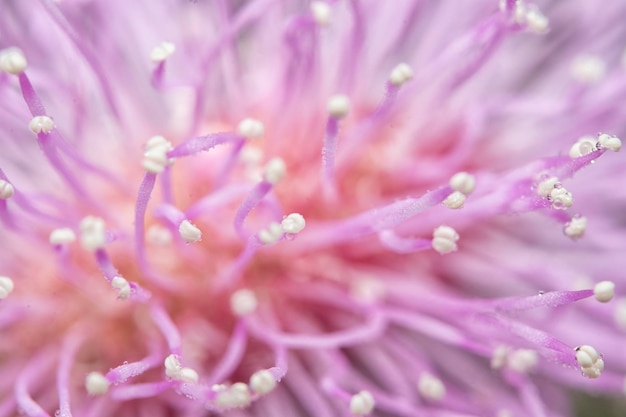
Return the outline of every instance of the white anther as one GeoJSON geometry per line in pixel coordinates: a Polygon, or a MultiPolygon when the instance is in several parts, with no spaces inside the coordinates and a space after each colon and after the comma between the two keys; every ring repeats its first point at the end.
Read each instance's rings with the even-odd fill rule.
{"type": "Polygon", "coordinates": [[[169,245],[172,241],[172,234],[169,229],[163,226],[157,224],[153,224],[148,228],[146,233],[146,237],[149,242],[159,246],[165,246],[169,245]]]}
{"type": "Polygon", "coordinates": [[[550,193],[549,197],[552,204],[552,208],[559,210],[564,210],[570,208],[573,204],[573,197],[571,193],[567,191],[563,186],[559,188],[554,188],[550,193]]]}
{"type": "Polygon", "coordinates": [[[474,191],[475,187],[475,177],[467,172],[459,172],[452,176],[449,182],[450,187],[454,190],[462,193],[466,195],[470,195],[474,191]]]}
{"type": "Polygon", "coordinates": [[[264,155],[262,150],[256,147],[250,146],[244,146],[239,155],[239,159],[243,164],[248,165],[254,167],[258,166],[262,160],[264,155]]]}
{"type": "Polygon", "coordinates": [[[582,350],[578,350],[576,353],[575,358],[579,365],[583,368],[587,368],[592,367],[595,362],[595,360],[586,352],[582,350]]]}
{"type": "Polygon", "coordinates": [[[619,152],[622,146],[621,141],[618,137],[602,133],[598,135],[598,144],[602,147],[610,150],[615,152],[619,152]]]}
{"type": "Polygon", "coordinates": [[[312,14],[315,21],[321,26],[326,26],[330,23],[331,19],[331,10],[330,5],[325,2],[321,1],[313,1],[310,5],[310,10],[312,14]]]}
{"type": "Polygon", "coordinates": [[[105,223],[102,218],[91,216],[87,216],[81,220],[79,228],[80,230],[80,234],[81,244],[83,248],[89,251],[94,251],[103,247],[106,242],[105,223]]]}
{"type": "Polygon", "coordinates": [[[589,345],[582,345],[575,348],[575,351],[578,352],[582,351],[589,355],[592,361],[592,364],[596,362],[600,357],[600,356],[596,350],[596,349],[589,345]]]}
{"type": "Polygon", "coordinates": [[[45,116],[37,116],[33,117],[29,123],[29,129],[35,134],[43,133],[47,134],[51,132],[55,127],[54,122],[51,117],[43,115],[45,116]]]}
{"type": "Polygon", "coordinates": [[[9,199],[10,198],[14,195],[14,187],[8,182],[6,180],[0,179],[0,199],[5,200],[9,199]]]}
{"type": "Polygon", "coordinates": [[[590,378],[598,378],[604,369],[604,361],[595,349],[591,346],[587,345],[583,345],[575,348],[576,354],[575,356],[577,361],[581,368],[582,374],[590,378]]]}
{"type": "Polygon", "coordinates": [[[525,24],[526,22],[527,9],[525,3],[522,1],[516,1],[514,12],[513,14],[513,18],[515,22],[521,24],[525,24]]]}
{"type": "Polygon", "coordinates": [[[389,81],[392,85],[396,86],[400,86],[410,80],[413,76],[413,72],[411,68],[408,64],[404,63],[400,63],[393,68],[389,76],[389,81]]]}
{"type": "Polygon", "coordinates": [[[594,366],[587,368],[581,368],[582,374],[591,379],[595,379],[599,377],[601,374],[601,369],[599,369],[594,366]]]}
{"type": "Polygon", "coordinates": [[[161,136],[153,136],[148,140],[144,149],[144,153],[142,162],[142,166],[144,170],[150,173],[159,173],[163,171],[165,167],[173,163],[173,159],[167,157],[167,153],[172,149],[171,143],[161,136]]]}
{"type": "Polygon", "coordinates": [[[168,58],[174,53],[176,48],[174,43],[165,41],[152,49],[150,56],[151,60],[156,63],[162,62],[168,58]]]}
{"type": "Polygon", "coordinates": [[[574,79],[581,83],[590,85],[598,83],[600,81],[604,78],[606,71],[606,65],[604,61],[596,56],[586,55],[579,55],[574,60],[571,67],[571,74],[574,79]]]}
{"type": "Polygon", "coordinates": [[[110,383],[102,373],[96,372],[90,372],[85,379],[85,385],[87,392],[91,395],[103,395],[107,393],[110,385],[110,383]]]}
{"type": "Polygon", "coordinates": [[[256,295],[252,290],[243,288],[236,291],[231,295],[230,300],[230,307],[233,314],[237,316],[244,316],[253,313],[256,309],[258,305],[258,301],[256,295]]]}
{"type": "Polygon", "coordinates": [[[14,289],[14,283],[12,279],[8,277],[4,276],[0,276],[0,299],[3,299],[7,297],[14,289]]]}
{"type": "Polygon", "coordinates": [[[539,183],[537,187],[537,194],[543,197],[548,197],[555,188],[555,186],[561,186],[557,177],[552,177],[547,179],[546,179],[539,183]]]}
{"type": "Polygon", "coordinates": [[[128,299],[131,292],[131,288],[129,282],[124,278],[120,276],[115,276],[111,281],[111,287],[118,290],[118,297],[123,300],[128,299]]]}
{"type": "Polygon", "coordinates": [[[276,380],[272,374],[269,370],[264,369],[256,372],[250,377],[249,385],[251,390],[255,393],[260,395],[264,395],[269,393],[274,390],[277,384],[276,380]]]}
{"type": "Polygon", "coordinates": [[[171,146],[171,144],[167,139],[160,135],[156,135],[151,137],[146,141],[145,148],[146,150],[156,148],[158,147],[171,146]]]}
{"type": "Polygon", "coordinates": [[[177,354],[169,354],[164,361],[165,374],[172,379],[192,384],[196,384],[199,379],[199,375],[194,369],[186,367],[182,367],[178,358],[177,354]]]}
{"type": "Polygon", "coordinates": [[[265,166],[263,176],[264,180],[271,184],[275,184],[281,180],[286,174],[286,164],[282,158],[277,157],[271,159],[265,166]]]}
{"type": "Polygon", "coordinates": [[[284,233],[281,224],[275,222],[271,222],[267,229],[260,230],[258,234],[259,239],[262,243],[267,245],[275,243],[282,237],[284,233]]]}
{"type": "Polygon", "coordinates": [[[546,33],[549,27],[549,19],[535,6],[529,6],[526,11],[524,19],[527,26],[530,30],[535,33],[540,34],[546,33]]]}
{"type": "Polygon", "coordinates": [[[179,226],[179,233],[183,240],[184,240],[188,243],[194,243],[200,241],[202,236],[202,231],[188,220],[183,220],[179,226]]]}
{"type": "Polygon", "coordinates": [[[219,407],[226,408],[234,408],[245,407],[249,405],[251,401],[250,393],[247,384],[239,382],[229,387],[221,387],[216,397],[215,402],[219,407]]]}
{"type": "Polygon", "coordinates": [[[231,393],[233,397],[234,402],[236,407],[244,407],[250,404],[251,400],[248,385],[242,382],[238,382],[233,384],[230,388],[231,393]]]}
{"type": "Polygon", "coordinates": [[[442,381],[438,378],[429,373],[425,372],[420,375],[417,386],[419,393],[425,398],[429,400],[438,401],[444,398],[446,391],[445,387],[442,381]]]}
{"type": "Polygon", "coordinates": [[[373,410],[375,406],[375,401],[373,396],[369,391],[363,390],[358,393],[353,395],[350,401],[350,411],[353,415],[358,416],[364,416],[370,414],[373,410]]]}
{"type": "Polygon", "coordinates": [[[455,191],[449,195],[443,200],[443,204],[448,208],[453,209],[458,209],[462,208],[464,204],[466,199],[466,195],[459,191],[455,191]]]}
{"type": "Polygon", "coordinates": [[[350,109],[350,101],[348,97],[344,95],[335,95],[330,98],[327,105],[327,110],[330,115],[335,118],[338,119],[345,117],[349,113],[350,109]]]}
{"type": "Polygon", "coordinates": [[[570,157],[575,158],[583,156],[588,154],[596,150],[596,139],[591,136],[584,136],[579,138],[575,144],[570,148],[569,155],[570,157]]]}
{"type": "Polygon", "coordinates": [[[530,371],[534,369],[538,362],[539,358],[537,352],[533,350],[527,349],[518,349],[511,352],[508,356],[507,363],[510,369],[521,373],[525,373],[530,371]]]}
{"type": "Polygon", "coordinates": [[[584,235],[587,225],[587,217],[573,217],[569,222],[565,224],[564,229],[564,233],[569,237],[574,239],[582,237],[584,235]]]}
{"type": "Polygon", "coordinates": [[[55,245],[59,245],[72,243],[76,240],[76,236],[72,229],[68,228],[59,228],[52,231],[49,237],[50,244],[55,245]]]}
{"type": "Polygon", "coordinates": [[[610,281],[601,281],[596,284],[593,291],[595,299],[600,302],[605,303],[610,301],[613,299],[615,291],[615,284],[610,281]]]}
{"type": "Polygon", "coordinates": [[[245,118],[238,124],[237,131],[240,135],[250,139],[255,139],[261,137],[264,133],[264,127],[263,123],[255,119],[249,118],[245,118]]]}
{"type": "Polygon", "coordinates": [[[453,252],[457,250],[456,242],[459,240],[459,236],[457,232],[451,227],[442,225],[434,229],[432,243],[433,249],[441,254],[445,254],[453,252]]]}
{"type": "Polygon", "coordinates": [[[501,345],[495,348],[490,363],[492,369],[497,370],[502,369],[506,365],[510,349],[508,346],[501,345]]]}
{"type": "Polygon", "coordinates": [[[179,373],[176,379],[186,383],[193,384],[197,384],[199,380],[199,376],[198,372],[191,368],[186,367],[182,367],[184,368],[181,368],[179,373]]]}
{"type": "Polygon", "coordinates": [[[284,218],[281,223],[282,231],[288,234],[297,234],[302,231],[305,227],[306,223],[304,218],[301,214],[297,213],[291,213],[284,218]]]}
{"type": "Polygon", "coordinates": [[[174,354],[169,354],[164,361],[165,373],[169,378],[177,379],[180,375],[182,368],[178,356],[174,354]]]}
{"type": "Polygon", "coordinates": [[[26,69],[27,65],[27,61],[22,51],[19,48],[11,47],[1,50],[0,51],[0,70],[7,73],[14,75],[19,75],[26,69]]]}

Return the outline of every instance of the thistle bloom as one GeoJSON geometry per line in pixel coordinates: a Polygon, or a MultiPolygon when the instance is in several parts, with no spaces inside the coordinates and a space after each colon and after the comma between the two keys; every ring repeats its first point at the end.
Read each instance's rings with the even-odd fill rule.
{"type": "Polygon", "coordinates": [[[572,415],[568,393],[571,389],[615,395],[623,393],[626,358],[622,353],[626,323],[626,299],[618,299],[626,265],[624,224],[626,165],[618,152],[624,132],[626,73],[620,62],[626,34],[622,21],[626,8],[621,0],[606,0],[601,7],[583,0],[537,5],[520,0],[436,0],[238,1],[4,0],[0,22],[0,416],[198,416],[229,411],[230,415],[499,417],[572,415]]]}

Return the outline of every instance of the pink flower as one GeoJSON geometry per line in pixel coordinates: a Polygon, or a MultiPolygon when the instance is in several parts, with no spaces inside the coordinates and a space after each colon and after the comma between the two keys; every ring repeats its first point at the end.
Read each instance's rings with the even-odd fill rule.
{"type": "Polygon", "coordinates": [[[501,417],[573,415],[568,394],[571,389],[614,395],[623,392],[626,359],[622,353],[626,320],[626,298],[609,303],[624,280],[626,237],[624,222],[626,166],[618,153],[624,132],[626,72],[619,64],[626,36],[620,23],[626,9],[620,0],[607,0],[600,6],[580,0],[536,6],[522,0],[430,1],[278,1],[40,1],[4,1],[0,34],[0,417],[22,413],[27,416],[198,416],[231,410],[232,415],[501,417]]]}

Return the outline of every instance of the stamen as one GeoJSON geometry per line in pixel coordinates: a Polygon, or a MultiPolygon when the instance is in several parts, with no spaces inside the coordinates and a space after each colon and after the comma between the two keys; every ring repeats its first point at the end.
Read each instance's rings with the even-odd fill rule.
{"type": "Polygon", "coordinates": [[[619,152],[621,148],[622,144],[620,139],[614,135],[610,135],[602,133],[598,135],[598,143],[597,148],[605,148],[610,150],[614,152],[619,152]]]}
{"type": "Polygon", "coordinates": [[[408,81],[413,78],[413,72],[411,68],[407,63],[401,63],[393,68],[389,76],[389,82],[394,86],[399,87],[408,81]]]}
{"type": "Polygon", "coordinates": [[[225,409],[247,407],[251,401],[250,391],[249,393],[248,385],[244,383],[239,382],[229,386],[220,386],[216,387],[219,391],[216,397],[215,402],[218,406],[225,409]]]}
{"type": "Polygon", "coordinates": [[[530,371],[535,368],[538,362],[539,358],[537,353],[535,350],[527,349],[516,349],[508,355],[507,365],[513,370],[520,373],[526,373],[530,371]]]}
{"type": "Polygon", "coordinates": [[[432,245],[433,249],[441,254],[447,254],[456,251],[458,247],[456,243],[459,239],[459,235],[454,228],[447,226],[443,225],[438,227],[434,230],[433,235],[432,245]]]}
{"type": "Polygon", "coordinates": [[[42,133],[47,134],[51,132],[55,127],[54,122],[51,117],[47,116],[36,116],[31,119],[29,124],[29,128],[33,133],[37,134],[42,133]]]}
{"type": "Polygon", "coordinates": [[[572,64],[571,70],[571,74],[574,79],[583,84],[591,85],[596,84],[604,78],[606,71],[606,64],[599,57],[588,55],[578,55],[572,64]]]}
{"type": "Polygon", "coordinates": [[[335,95],[330,98],[327,105],[327,110],[330,115],[331,116],[336,119],[340,119],[347,116],[350,110],[350,101],[348,97],[344,95],[335,95]]]}
{"type": "Polygon", "coordinates": [[[160,225],[156,224],[149,227],[146,233],[146,237],[149,242],[158,246],[165,246],[169,245],[172,241],[173,236],[169,229],[160,225]]]}
{"type": "Polygon", "coordinates": [[[352,396],[350,400],[350,412],[356,416],[364,416],[370,414],[373,410],[375,406],[375,401],[373,395],[368,391],[364,390],[352,396]]]}
{"type": "Polygon", "coordinates": [[[306,223],[304,218],[301,214],[297,213],[291,213],[284,218],[281,223],[282,231],[288,234],[297,234],[302,231],[305,227],[306,223]]]}
{"type": "Polygon", "coordinates": [[[202,231],[188,220],[183,220],[179,226],[179,233],[183,240],[188,243],[194,243],[200,241],[202,236],[202,231]]]}
{"type": "Polygon", "coordinates": [[[265,395],[269,393],[275,389],[277,382],[272,373],[266,369],[255,372],[250,378],[249,384],[251,391],[259,395],[265,395]]]}
{"type": "Polygon", "coordinates": [[[76,240],[76,236],[72,229],[68,228],[60,228],[52,231],[49,237],[50,244],[55,245],[60,245],[72,243],[76,240]]]}
{"type": "Polygon", "coordinates": [[[0,276],[0,299],[5,299],[14,289],[14,283],[12,279],[6,276],[0,276]]]}
{"type": "Polygon", "coordinates": [[[550,193],[548,198],[552,203],[552,208],[559,210],[565,210],[569,208],[573,205],[573,198],[570,192],[563,187],[559,188],[554,188],[550,193]]]}
{"type": "Polygon", "coordinates": [[[286,164],[282,158],[277,157],[272,159],[264,166],[264,174],[263,176],[264,180],[273,185],[279,182],[286,174],[286,164]]]}
{"type": "Polygon", "coordinates": [[[284,233],[281,224],[274,222],[272,222],[267,228],[262,230],[258,232],[258,237],[261,242],[266,245],[273,244],[277,242],[281,239],[284,233]]]}
{"type": "Polygon", "coordinates": [[[213,365],[211,372],[207,379],[208,382],[224,381],[239,367],[246,352],[248,338],[246,325],[244,320],[238,320],[236,323],[234,328],[231,333],[230,339],[220,360],[213,365]]]}
{"type": "Polygon", "coordinates": [[[191,384],[197,384],[199,380],[199,376],[198,372],[191,368],[187,367],[183,367],[180,371],[179,376],[175,379],[177,379],[183,382],[191,384]]]}
{"type": "Polygon", "coordinates": [[[255,139],[263,136],[264,132],[264,127],[263,123],[255,119],[250,118],[246,118],[241,121],[238,125],[237,132],[242,136],[249,139],[255,139]]]}
{"type": "Polygon", "coordinates": [[[544,180],[538,184],[537,190],[537,194],[544,197],[548,197],[555,187],[561,187],[558,177],[551,177],[544,180]]]}
{"type": "Polygon", "coordinates": [[[98,372],[90,372],[86,377],[85,382],[85,386],[88,393],[95,396],[99,395],[103,395],[107,393],[110,386],[110,383],[104,375],[98,372]]]}
{"type": "Polygon", "coordinates": [[[602,281],[597,283],[594,287],[593,291],[595,299],[600,302],[603,303],[609,302],[613,299],[615,291],[615,284],[610,281],[602,281]]]}
{"type": "Polygon", "coordinates": [[[14,193],[14,188],[11,183],[5,180],[1,179],[0,180],[0,199],[5,200],[9,199],[9,198],[13,197],[14,193]]]}
{"type": "Polygon", "coordinates": [[[129,379],[141,375],[150,369],[151,369],[162,364],[161,354],[154,353],[136,362],[124,362],[123,364],[109,370],[106,375],[106,379],[112,384],[117,385],[125,382],[129,379]]]}
{"type": "Polygon", "coordinates": [[[582,216],[578,217],[573,217],[569,222],[565,224],[564,228],[564,232],[569,238],[576,239],[581,237],[584,235],[587,225],[587,218],[582,216]]]}
{"type": "Polygon", "coordinates": [[[504,368],[507,363],[507,361],[510,350],[509,346],[500,345],[495,348],[492,354],[490,365],[492,369],[497,370],[504,368]]]}
{"type": "Polygon", "coordinates": [[[581,367],[590,367],[598,360],[599,356],[596,350],[592,346],[584,345],[576,348],[576,359],[581,367]]]}
{"type": "Polygon", "coordinates": [[[174,380],[180,381],[185,383],[194,384],[198,383],[199,379],[199,376],[197,372],[191,368],[186,367],[182,367],[178,358],[177,354],[169,354],[164,361],[165,372],[167,376],[174,380]]]}
{"type": "Polygon", "coordinates": [[[571,147],[569,152],[569,156],[573,158],[577,158],[588,154],[596,150],[596,139],[591,136],[584,136],[579,138],[577,142],[571,147]]]}
{"type": "Polygon", "coordinates": [[[173,378],[178,375],[182,367],[178,359],[177,355],[173,354],[169,354],[164,361],[165,372],[167,376],[173,378]]]}
{"type": "Polygon", "coordinates": [[[312,1],[310,5],[310,10],[315,21],[315,22],[321,26],[326,26],[330,24],[331,18],[331,10],[330,5],[322,1],[312,1]]]}
{"type": "Polygon", "coordinates": [[[120,276],[115,276],[111,281],[111,287],[118,290],[118,295],[119,299],[124,300],[128,299],[131,293],[131,287],[128,281],[124,278],[120,276]]]}
{"type": "Polygon", "coordinates": [[[453,209],[458,209],[462,208],[466,200],[466,195],[459,191],[455,191],[443,200],[443,204],[448,208],[453,209]]]}
{"type": "Polygon", "coordinates": [[[153,48],[151,52],[150,57],[153,62],[158,63],[165,61],[168,58],[175,52],[176,48],[174,43],[165,41],[153,48]]]}
{"type": "Polygon", "coordinates": [[[95,251],[101,248],[103,248],[106,242],[105,223],[102,218],[91,216],[86,216],[80,223],[79,230],[80,228],[80,234],[81,244],[83,248],[89,251],[95,251]]]}
{"type": "Polygon", "coordinates": [[[580,365],[583,375],[593,379],[598,378],[604,369],[604,361],[595,349],[592,346],[586,345],[575,347],[576,354],[575,356],[578,364],[580,365]]]}
{"type": "Polygon", "coordinates": [[[428,372],[425,372],[420,375],[419,380],[417,386],[418,390],[423,397],[429,400],[435,401],[439,401],[443,399],[446,393],[445,386],[441,380],[428,372]]]}
{"type": "Polygon", "coordinates": [[[162,172],[165,168],[173,163],[173,159],[168,157],[168,153],[173,149],[171,143],[162,136],[152,136],[145,145],[144,157],[142,163],[143,169],[147,172],[156,174],[162,172]]]}
{"type": "Polygon", "coordinates": [[[0,50],[0,70],[9,74],[18,75],[25,71],[27,65],[27,61],[22,51],[18,48],[14,47],[10,47],[2,50],[0,50]]]}
{"type": "Polygon", "coordinates": [[[167,341],[169,350],[174,355],[171,360],[176,359],[181,349],[181,339],[179,331],[171,318],[163,307],[159,305],[153,305],[150,311],[153,320],[167,341]]]}
{"type": "Polygon", "coordinates": [[[230,301],[230,305],[232,313],[237,316],[242,316],[247,315],[253,313],[256,309],[258,305],[258,301],[256,296],[252,290],[248,289],[241,289],[234,292],[231,296],[230,301]]]}
{"type": "Polygon", "coordinates": [[[470,195],[475,189],[475,180],[474,176],[466,172],[459,172],[452,176],[449,182],[450,187],[455,191],[458,191],[466,195],[470,195]]]}
{"type": "Polygon", "coordinates": [[[527,26],[530,31],[537,34],[543,34],[547,32],[549,28],[549,20],[540,10],[536,5],[532,5],[527,8],[524,19],[527,26]]]}

